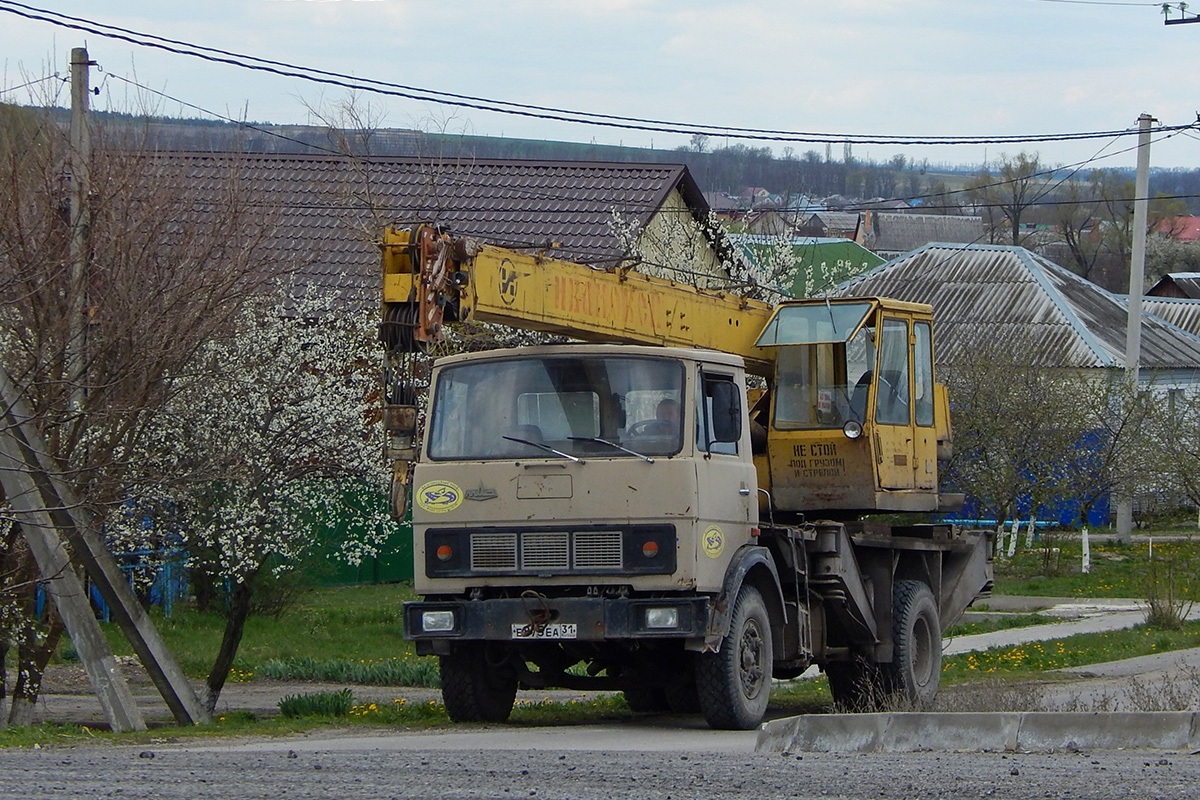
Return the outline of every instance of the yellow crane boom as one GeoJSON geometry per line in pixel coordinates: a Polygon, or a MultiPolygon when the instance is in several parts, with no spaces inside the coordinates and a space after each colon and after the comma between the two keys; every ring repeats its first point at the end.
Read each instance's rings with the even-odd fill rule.
{"type": "Polygon", "coordinates": [[[412,229],[386,229],[383,238],[383,291],[385,327],[394,326],[391,336],[410,336],[417,342],[436,341],[447,312],[459,321],[474,320],[569,336],[578,340],[704,348],[737,354],[745,358],[748,371],[765,376],[772,372],[773,352],[754,345],[774,308],[769,304],[726,293],[704,290],[628,270],[598,270],[574,263],[451,238],[426,224],[412,229]],[[415,320],[408,309],[419,308],[415,320]]]}

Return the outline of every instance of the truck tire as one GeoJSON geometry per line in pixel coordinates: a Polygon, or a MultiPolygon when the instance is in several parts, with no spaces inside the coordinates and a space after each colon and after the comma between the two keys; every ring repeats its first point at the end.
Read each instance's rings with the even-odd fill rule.
{"type": "Polygon", "coordinates": [[[689,676],[685,682],[667,684],[664,690],[668,707],[671,712],[677,714],[700,714],[701,708],[695,681],[689,676]]]}
{"type": "Polygon", "coordinates": [[[717,729],[748,730],[759,725],[767,707],[771,686],[773,655],[770,623],[766,607],[760,593],[753,586],[743,586],[738,594],[728,632],[722,641],[719,652],[698,654],[695,663],[696,685],[700,708],[710,726],[717,729]]]}
{"type": "Polygon", "coordinates": [[[893,662],[887,666],[887,676],[895,691],[916,709],[928,708],[936,697],[940,680],[942,655],[942,641],[938,607],[932,592],[924,582],[913,580],[896,581],[893,594],[893,662]]]}
{"type": "Polygon", "coordinates": [[[510,715],[514,704],[518,681],[512,670],[502,662],[488,661],[485,645],[469,645],[456,648],[451,654],[439,657],[443,701],[450,719],[455,722],[504,722],[510,715]]]}

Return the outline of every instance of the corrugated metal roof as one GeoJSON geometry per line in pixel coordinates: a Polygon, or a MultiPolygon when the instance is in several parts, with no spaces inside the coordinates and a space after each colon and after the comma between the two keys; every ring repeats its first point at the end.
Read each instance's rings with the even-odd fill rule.
{"type": "Polygon", "coordinates": [[[147,171],[161,179],[182,182],[199,204],[221,202],[238,184],[265,216],[279,215],[271,245],[281,256],[305,265],[304,276],[309,282],[337,287],[373,286],[377,278],[379,229],[385,225],[405,226],[421,222],[441,223],[454,233],[518,249],[540,249],[556,243],[555,257],[591,263],[611,263],[623,257],[622,246],[609,227],[614,213],[643,227],[661,207],[673,189],[678,189],[695,214],[707,214],[708,206],[685,166],[666,164],[503,160],[450,161],[421,158],[349,158],[329,155],[162,152],[148,155],[147,171]]]}
{"type": "MultiPolygon", "coordinates": [[[[1010,342],[1014,348],[1033,353],[1036,363],[1046,366],[1080,368],[1124,366],[1125,334],[1128,314],[1126,300],[1021,247],[932,243],[895,259],[837,289],[840,295],[880,295],[933,305],[939,360],[948,361],[967,355],[974,343],[983,340],[1010,342]]],[[[1200,366],[1200,340],[1151,315],[1143,315],[1141,363],[1145,369],[1193,369],[1200,366]]]]}
{"type": "Polygon", "coordinates": [[[1195,336],[1200,337],[1200,300],[1192,299],[1147,297],[1142,298],[1142,306],[1144,311],[1151,313],[1169,323],[1195,336]]]}
{"type": "Polygon", "coordinates": [[[810,217],[806,227],[820,227],[826,230],[855,230],[859,222],[859,212],[820,211],[810,217]]]}
{"type": "Polygon", "coordinates": [[[985,237],[982,216],[957,216],[869,211],[865,246],[877,253],[898,254],[907,252],[931,242],[949,242],[976,243],[985,237]]]}

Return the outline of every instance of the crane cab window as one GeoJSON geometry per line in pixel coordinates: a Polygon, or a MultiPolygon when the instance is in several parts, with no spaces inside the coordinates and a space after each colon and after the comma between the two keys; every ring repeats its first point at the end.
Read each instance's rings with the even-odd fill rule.
{"type": "Polygon", "coordinates": [[[875,360],[875,330],[873,326],[865,325],[858,328],[849,341],[781,346],[777,356],[774,421],[775,427],[782,430],[810,428],[839,428],[849,419],[864,420],[870,381],[875,360]]]}

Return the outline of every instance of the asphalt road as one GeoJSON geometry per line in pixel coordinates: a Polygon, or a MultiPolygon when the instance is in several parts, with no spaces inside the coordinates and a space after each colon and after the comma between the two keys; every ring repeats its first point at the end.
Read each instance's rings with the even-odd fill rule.
{"type": "Polygon", "coordinates": [[[578,750],[556,745],[535,749],[397,749],[383,744],[403,735],[343,748],[288,748],[241,745],[223,749],[163,748],[93,748],[0,751],[0,798],[145,798],[198,800],[204,798],[422,798],[535,798],[539,800],[673,800],[677,798],[953,798],[1140,798],[1193,798],[1200,784],[1200,756],[1135,752],[1032,754],[921,753],[900,755],[770,754],[666,750],[578,750]]]}

